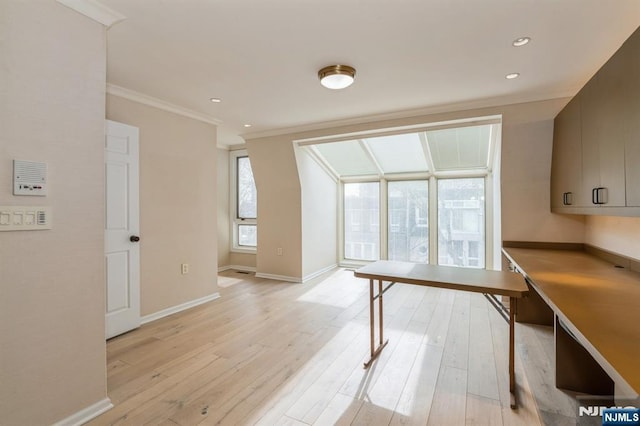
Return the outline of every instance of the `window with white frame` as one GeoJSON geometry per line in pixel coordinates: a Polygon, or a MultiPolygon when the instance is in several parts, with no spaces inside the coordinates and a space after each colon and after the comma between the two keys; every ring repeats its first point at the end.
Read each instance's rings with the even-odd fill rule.
{"type": "Polygon", "coordinates": [[[438,179],[438,264],[443,265],[485,268],[485,178],[466,178],[438,179]]]}
{"type": "Polygon", "coordinates": [[[388,217],[388,259],[418,262],[424,263],[428,262],[429,245],[428,240],[428,180],[409,180],[407,181],[389,181],[387,195],[388,217]]]}
{"type": "Polygon", "coordinates": [[[230,152],[231,209],[232,225],[232,250],[242,252],[255,252],[257,245],[257,191],[249,157],[245,150],[239,150],[230,152]]]}
{"type": "Polygon", "coordinates": [[[380,243],[379,220],[380,215],[379,202],[379,182],[364,182],[360,183],[344,183],[344,222],[344,259],[361,260],[378,260],[380,243]]]}
{"type": "Polygon", "coordinates": [[[498,172],[499,157],[494,153],[500,141],[500,116],[493,116],[398,130],[384,130],[381,135],[371,133],[350,139],[340,136],[333,140],[305,141],[300,144],[310,150],[341,183],[340,241],[342,263],[387,259],[474,268],[483,268],[495,265],[493,248],[495,244],[494,232],[499,236],[499,209],[495,216],[492,200],[499,200],[499,185],[493,184],[498,172]]]}

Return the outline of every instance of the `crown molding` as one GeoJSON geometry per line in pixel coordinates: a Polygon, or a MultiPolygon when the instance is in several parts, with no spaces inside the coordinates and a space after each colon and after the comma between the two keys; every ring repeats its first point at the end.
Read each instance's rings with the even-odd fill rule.
{"type": "Polygon", "coordinates": [[[298,126],[265,130],[265,131],[241,134],[245,140],[308,132],[355,125],[365,124],[383,121],[423,116],[444,113],[452,113],[471,110],[499,107],[503,106],[536,102],[573,97],[580,89],[570,89],[572,90],[559,91],[542,95],[533,95],[525,97],[518,95],[504,96],[464,102],[439,105],[407,110],[384,113],[339,120],[321,122],[298,126]]]}
{"type": "Polygon", "coordinates": [[[59,3],[103,25],[108,28],[126,19],[127,18],[123,15],[106,6],[97,0],[55,0],[59,3]]]}
{"type": "Polygon", "coordinates": [[[217,126],[222,124],[222,121],[202,113],[182,107],[178,105],[144,94],[119,86],[107,83],[106,92],[111,95],[116,96],[163,110],[217,126]]]}

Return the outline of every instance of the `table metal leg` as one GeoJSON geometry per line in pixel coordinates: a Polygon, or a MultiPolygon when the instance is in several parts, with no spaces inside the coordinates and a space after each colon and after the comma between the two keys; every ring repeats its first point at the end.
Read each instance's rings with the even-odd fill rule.
{"type": "Polygon", "coordinates": [[[383,345],[384,340],[383,335],[383,329],[384,331],[383,322],[383,284],[382,280],[378,280],[378,290],[379,312],[379,345],[383,345]]]}
{"type": "Polygon", "coordinates": [[[378,279],[378,294],[377,298],[379,299],[379,342],[376,349],[375,336],[375,311],[374,307],[376,297],[374,294],[374,280],[370,278],[369,294],[370,292],[370,359],[364,363],[364,369],[368,368],[381,351],[387,344],[388,340],[384,341],[383,328],[383,281],[378,279]]]}
{"type": "Polygon", "coordinates": [[[370,278],[369,288],[370,298],[369,302],[370,308],[369,316],[370,314],[370,360],[374,359],[375,345],[375,329],[374,306],[374,280],[370,278]]]}
{"type": "Polygon", "coordinates": [[[517,407],[516,396],[515,369],[514,360],[515,362],[515,317],[517,306],[517,299],[514,297],[510,297],[509,314],[509,379],[510,401],[510,406],[513,410],[517,407]]]}

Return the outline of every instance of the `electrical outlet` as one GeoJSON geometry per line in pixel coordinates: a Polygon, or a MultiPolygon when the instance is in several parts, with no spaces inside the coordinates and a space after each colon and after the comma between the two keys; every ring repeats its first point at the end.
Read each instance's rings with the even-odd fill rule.
{"type": "Polygon", "coordinates": [[[182,264],[181,265],[181,273],[184,274],[188,274],[189,272],[189,264],[184,263],[182,264]]]}
{"type": "Polygon", "coordinates": [[[283,254],[283,249],[281,248],[277,248],[277,254],[278,256],[282,256],[283,254]]]}

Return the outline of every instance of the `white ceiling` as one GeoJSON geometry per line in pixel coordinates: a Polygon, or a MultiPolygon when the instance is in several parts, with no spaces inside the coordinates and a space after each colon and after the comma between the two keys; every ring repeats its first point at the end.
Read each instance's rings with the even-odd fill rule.
{"type": "Polygon", "coordinates": [[[573,95],[640,24],[640,0],[217,0],[102,0],[103,4],[128,17],[108,30],[108,82],[197,112],[221,121],[220,143],[231,144],[242,140],[233,136],[423,108],[495,105],[573,95]],[[329,64],[346,64],[357,68],[356,83],[343,91],[333,91],[320,86],[316,71],[329,64]],[[533,38],[529,45],[517,49],[510,42],[522,35],[533,38]],[[519,79],[505,80],[506,73],[520,72],[519,79]],[[210,103],[210,97],[223,98],[220,104],[210,103]]]}

